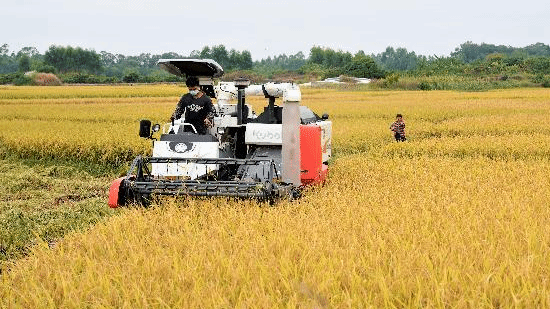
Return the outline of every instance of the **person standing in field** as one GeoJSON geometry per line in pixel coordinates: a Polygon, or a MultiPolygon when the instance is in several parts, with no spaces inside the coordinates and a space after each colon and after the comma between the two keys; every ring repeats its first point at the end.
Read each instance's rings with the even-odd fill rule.
{"type": "Polygon", "coordinates": [[[394,131],[394,136],[397,142],[402,142],[406,141],[405,130],[405,122],[404,122],[402,114],[397,114],[396,117],[396,121],[391,124],[390,129],[393,133],[394,131]]]}
{"type": "Polygon", "coordinates": [[[186,122],[192,124],[196,129],[198,134],[207,134],[207,128],[212,127],[212,123],[215,113],[215,109],[210,98],[200,89],[198,77],[191,76],[187,78],[186,82],[189,92],[181,97],[171,118],[171,121],[184,117],[186,122]]]}

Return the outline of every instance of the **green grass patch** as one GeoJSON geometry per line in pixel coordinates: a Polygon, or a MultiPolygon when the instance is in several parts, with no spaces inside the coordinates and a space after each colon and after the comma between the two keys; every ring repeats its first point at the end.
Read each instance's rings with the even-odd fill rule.
{"type": "Polygon", "coordinates": [[[113,176],[109,175],[98,176],[90,173],[80,166],[50,161],[0,159],[0,180],[3,185],[0,189],[0,266],[7,261],[19,258],[25,255],[31,246],[41,242],[45,242],[53,246],[57,239],[72,231],[85,229],[98,222],[103,218],[117,213],[107,206],[108,187],[113,176]]]}

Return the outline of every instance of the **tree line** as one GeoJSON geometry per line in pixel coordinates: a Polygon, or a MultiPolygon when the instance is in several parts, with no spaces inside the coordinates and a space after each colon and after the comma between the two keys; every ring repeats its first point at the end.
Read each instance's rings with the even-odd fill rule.
{"type": "Polygon", "coordinates": [[[460,45],[448,56],[439,57],[419,55],[402,47],[388,47],[381,53],[368,55],[362,50],[355,53],[317,46],[311,47],[308,58],[301,52],[291,55],[284,54],[255,61],[249,51],[228,50],[224,45],[206,46],[187,55],[172,52],[160,54],[143,53],[136,56],[130,56],[103,51],[99,52],[78,47],[52,45],[43,55],[34,47],[24,47],[16,53],[10,52],[8,44],[3,44],[0,48],[0,83],[8,83],[20,78],[23,72],[32,71],[58,74],[64,82],[87,83],[181,81],[181,79],[159,69],[157,63],[159,59],[188,58],[214,59],[229,73],[236,71],[254,74],[266,79],[271,79],[278,75],[291,74],[306,75],[316,79],[342,75],[380,79],[392,74],[421,76],[442,75],[446,74],[462,75],[512,74],[516,72],[524,72],[538,76],[550,74],[550,46],[539,42],[522,48],[484,43],[478,44],[469,41],[460,45]]]}

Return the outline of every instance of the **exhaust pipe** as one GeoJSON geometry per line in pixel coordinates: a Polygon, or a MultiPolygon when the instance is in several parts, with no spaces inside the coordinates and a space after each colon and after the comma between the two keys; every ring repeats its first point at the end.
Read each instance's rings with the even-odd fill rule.
{"type": "Polygon", "coordinates": [[[287,183],[290,183],[296,186],[301,186],[300,153],[300,126],[301,122],[300,117],[300,108],[301,94],[298,86],[293,85],[284,92],[283,99],[284,104],[282,114],[282,180],[287,183]]]}
{"type": "Polygon", "coordinates": [[[245,115],[245,89],[250,85],[250,81],[245,78],[235,79],[235,85],[237,89],[238,93],[237,94],[237,105],[236,109],[237,115],[237,125],[241,125],[246,123],[247,115],[245,115]]]}

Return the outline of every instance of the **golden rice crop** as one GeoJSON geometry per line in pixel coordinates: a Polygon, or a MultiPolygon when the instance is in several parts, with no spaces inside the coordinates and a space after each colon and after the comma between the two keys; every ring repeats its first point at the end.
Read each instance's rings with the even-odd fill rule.
{"type": "MultiPolygon", "coordinates": [[[[0,115],[0,140],[5,150],[24,158],[53,158],[69,160],[78,160],[116,165],[126,162],[138,154],[150,151],[150,142],[136,138],[139,127],[139,120],[146,118],[163,123],[169,120],[169,111],[177,104],[177,97],[171,98],[150,97],[146,98],[107,98],[37,99],[16,99],[0,100],[2,111],[0,115]]],[[[71,87],[58,87],[64,90],[71,87]]],[[[79,93],[75,90],[74,95],[79,93]]]]}
{"type": "MultiPolygon", "coordinates": [[[[410,92],[406,91],[354,92],[302,88],[304,103],[318,113],[328,112],[333,123],[333,157],[329,180],[325,186],[307,190],[299,201],[283,201],[274,206],[248,201],[217,199],[162,199],[151,209],[130,208],[84,232],[72,234],[59,241],[53,249],[46,244],[34,248],[31,256],[13,263],[0,281],[0,307],[125,307],[208,308],[215,307],[396,308],[425,307],[490,308],[501,307],[550,308],[550,224],[550,122],[550,92],[545,89],[520,89],[483,92],[410,92]],[[388,127],[398,111],[406,117],[408,143],[394,143],[388,127]]],[[[59,87],[65,93],[57,98],[8,98],[0,102],[6,109],[0,113],[0,140],[9,142],[14,152],[35,151],[114,160],[147,150],[150,144],[137,138],[137,121],[144,117],[160,122],[171,114],[178,97],[172,94],[151,103],[143,98],[110,97],[107,93],[96,101],[69,96],[70,88],[59,87]]],[[[265,99],[246,98],[259,111],[265,99]]],[[[151,86],[151,92],[157,94],[160,86],[151,86]]]]}
{"type": "Polygon", "coordinates": [[[399,160],[352,155],[334,162],[330,182],[324,187],[307,193],[303,199],[294,203],[284,202],[274,207],[247,202],[220,200],[194,200],[170,202],[151,210],[130,209],[87,232],[74,234],[66,238],[53,250],[44,245],[35,249],[33,255],[15,265],[5,279],[0,294],[6,306],[39,307],[178,307],[191,308],[230,307],[468,307],[481,308],[504,307],[549,307],[548,260],[550,256],[549,198],[550,164],[546,161],[498,161],[482,158],[418,158],[399,160]]]}
{"type": "MultiPolygon", "coordinates": [[[[391,139],[388,128],[396,112],[405,113],[410,141],[433,143],[435,138],[458,138],[473,137],[467,141],[476,142],[472,150],[491,146],[483,141],[483,136],[498,136],[541,134],[545,136],[550,132],[550,124],[545,120],[548,115],[548,91],[543,89],[493,91],[480,93],[383,91],[377,92],[339,92],[335,90],[304,89],[303,103],[319,114],[327,112],[334,123],[334,144],[335,154],[380,151],[391,139]]],[[[173,85],[162,85],[150,86],[141,85],[137,86],[113,86],[51,87],[30,88],[4,87],[0,93],[0,102],[2,106],[0,140],[11,151],[15,151],[22,155],[69,158],[77,155],[77,159],[103,159],[114,164],[143,152],[149,145],[136,137],[138,121],[145,118],[161,123],[167,121],[178,100],[175,94],[184,88],[173,85]],[[53,98],[34,98],[32,90],[53,98]],[[164,92],[167,97],[156,97],[164,92]],[[49,126],[49,121],[57,124],[49,126]],[[88,140],[91,147],[85,146],[88,140]],[[36,143],[44,145],[37,148],[36,143]]],[[[248,102],[259,112],[265,103],[263,98],[249,97],[248,102]]],[[[548,146],[542,144],[542,152],[547,153],[548,146]]],[[[453,144],[443,141],[444,145],[453,144]]],[[[488,151],[481,151],[481,156],[488,151]]]]}
{"type": "Polygon", "coordinates": [[[115,86],[109,85],[70,86],[54,87],[41,87],[37,88],[32,86],[0,86],[0,100],[15,99],[19,99],[24,100],[28,99],[77,98],[95,98],[110,97],[115,98],[138,97],[155,97],[178,96],[187,91],[184,86],[173,84],[162,84],[152,87],[148,85],[138,85],[119,85],[115,86]]]}
{"type": "Polygon", "coordinates": [[[37,120],[13,120],[0,123],[0,130],[5,130],[2,137],[4,149],[9,152],[23,158],[43,158],[76,161],[114,165],[124,164],[140,153],[149,153],[152,144],[144,140],[136,139],[138,129],[125,123],[117,123],[61,122],[37,120]],[[15,128],[19,128],[20,132],[13,132],[15,128]],[[131,134],[127,129],[132,128],[131,134]]]}

